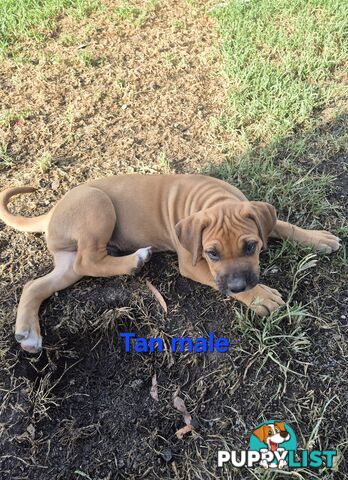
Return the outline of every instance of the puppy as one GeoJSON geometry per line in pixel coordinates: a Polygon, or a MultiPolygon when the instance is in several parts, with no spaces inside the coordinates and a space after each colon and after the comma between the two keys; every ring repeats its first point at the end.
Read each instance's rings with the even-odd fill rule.
{"type": "Polygon", "coordinates": [[[6,189],[0,195],[0,218],[8,225],[21,231],[45,233],[48,248],[54,259],[54,270],[45,276],[29,282],[25,285],[18,307],[15,334],[23,349],[32,352],[40,351],[42,344],[38,315],[39,308],[43,300],[55,292],[69,287],[84,276],[100,276],[129,275],[137,271],[150,259],[152,252],[170,251],[177,252],[180,272],[184,276],[218,290],[224,294],[243,303],[260,315],[266,315],[285,304],[278,291],[259,283],[259,257],[261,249],[266,248],[268,236],[283,239],[291,238],[305,245],[311,245],[319,251],[329,253],[339,249],[339,239],[327,231],[305,230],[277,219],[275,208],[268,203],[249,201],[241,191],[227,183],[211,177],[198,175],[125,175],[109,177],[88,182],[71,190],[46,214],[31,218],[11,215],[7,205],[13,195],[34,192],[34,187],[19,187],[6,189]],[[112,246],[121,251],[135,253],[116,258],[108,255],[107,246],[112,246]]]}

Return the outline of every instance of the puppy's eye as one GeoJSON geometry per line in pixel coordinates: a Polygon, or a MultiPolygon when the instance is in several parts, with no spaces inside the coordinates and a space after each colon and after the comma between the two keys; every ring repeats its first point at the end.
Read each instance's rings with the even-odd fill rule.
{"type": "Polygon", "coordinates": [[[219,260],[220,258],[219,253],[214,249],[210,249],[212,250],[208,250],[206,253],[210,260],[215,262],[219,260]]]}
{"type": "Polygon", "coordinates": [[[279,431],[281,430],[277,427],[275,427],[276,434],[277,433],[281,432],[279,431]]]}
{"type": "Polygon", "coordinates": [[[245,247],[245,255],[253,255],[255,253],[256,249],[256,243],[254,242],[248,242],[245,247]]]}

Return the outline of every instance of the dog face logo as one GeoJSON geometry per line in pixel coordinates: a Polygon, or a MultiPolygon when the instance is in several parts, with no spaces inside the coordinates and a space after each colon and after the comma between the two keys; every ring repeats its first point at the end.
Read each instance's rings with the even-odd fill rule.
{"type": "Polygon", "coordinates": [[[203,257],[207,263],[218,288],[225,295],[236,294],[250,289],[256,286],[259,280],[259,255],[262,247],[266,247],[268,237],[276,222],[276,213],[274,207],[264,202],[249,202],[245,201],[237,202],[226,201],[208,209],[194,214],[180,221],[175,228],[178,239],[182,246],[192,254],[192,264],[196,265],[203,257]]]}
{"type": "Polygon", "coordinates": [[[274,424],[263,425],[257,428],[253,433],[259,440],[267,445],[269,450],[273,451],[278,450],[278,446],[283,443],[290,439],[290,435],[285,428],[285,422],[274,422],[274,424]]]}
{"type": "Polygon", "coordinates": [[[266,468],[276,468],[283,469],[287,464],[286,458],[288,450],[296,450],[296,437],[294,431],[282,421],[267,421],[257,427],[252,433],[250,441],[250,450],[257,450],[262,454],[262,458],[259,465],[266,468]]]}

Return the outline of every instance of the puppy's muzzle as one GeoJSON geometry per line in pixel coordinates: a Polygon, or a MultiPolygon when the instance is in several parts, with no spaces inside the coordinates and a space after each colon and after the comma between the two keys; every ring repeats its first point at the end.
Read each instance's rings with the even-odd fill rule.
{"type": "Polygon", "coordinates": [[[247,271],[237,272],[233,273],[219,276],[217,276],[216,282],[219,289],[224,295],[231,295],[243,292],[249,290],[257,285],[259,281],[259,277],[256,273],[251,270],[245,270],[247,271]]]}
{"type": "Polygon", "coordinates": [[[227,282],[227,286],[228,290],[232,293],[237,293],[245,291],[247,287],[247,283],[245,278],[243,277],[238,277],[232,279],[227,282]]]}

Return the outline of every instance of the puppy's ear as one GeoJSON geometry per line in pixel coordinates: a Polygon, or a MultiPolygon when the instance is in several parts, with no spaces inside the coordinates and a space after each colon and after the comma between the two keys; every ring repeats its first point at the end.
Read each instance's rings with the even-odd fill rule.
{"type": "Polygon", "coordinates": [[[264,249],[267,247],[267,240],[269,235],[272,231],[275,225],[277,220],[277,216],[275,208],[269,203],[256,201],[252,201],[250,204],[250,208],[248,208],[247,215],[250,218],[256,223],[258,229],[259,235],[262,240],[264,249]]]}
{"type": "Polygon", "coordinates": [[[203,230],[207,227],[208,223],[208,218],[203,212],[199,212],[188,217],[178,222],[175,226],[175,230],[180,243],[183,247],[191,253],[192,257],[192,265],[195,266],[198,261],[202,258],[202,238],[203,230]]]}
{"type": "Polygon", "coordinates": [[[266,440],[268,435],[268,431],[269,429],[267,425],[263,425],[253,431],[253,435],[255,435],[261,442],[266,443],[266,440]]]}

